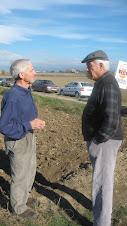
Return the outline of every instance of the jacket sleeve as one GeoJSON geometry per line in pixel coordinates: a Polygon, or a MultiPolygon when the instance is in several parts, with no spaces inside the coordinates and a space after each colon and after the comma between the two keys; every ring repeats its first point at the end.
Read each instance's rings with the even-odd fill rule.
{"type": "Polygon", "coordinates": [[[106,141],[112,138],[116,132],[118,128],[120,117],[120,113],[118,107],[119,109],[118,100],[118,95],[113,85],[111,84],[106,86],[105,86],[101,94],[100,103],[101,103],[101,107],[103,114],[103,121],[101,127],[96,135],[93,140],[96,143],[101,143],[106,141]]]}
{"type": "Polygon", "coordinates": [[[1,110],[0,127],[0,133],[7,136],[8,137],[14,139],[20,139],[25,136],[28,132],[28,131],[32,129],[31,126],[30,122],[26,121],[20,121],[22,120],[18,118],[18,115],[16,111],[16,103],[12,101],[7,101],[4,106],[3,102],[1,105],[1,110]]]}

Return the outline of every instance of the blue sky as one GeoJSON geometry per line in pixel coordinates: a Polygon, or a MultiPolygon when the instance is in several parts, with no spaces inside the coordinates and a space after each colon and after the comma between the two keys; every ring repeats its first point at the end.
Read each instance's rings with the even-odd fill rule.
{"type": "Polygon", "coordinates": [[[10,64],[15,60],[21,58],[27,58],[31,60],[36,70],[46,71],[49,70],[53,70],[57,71],[69,68],[84,70],[85,68],[85,64],[80,64],[82,59],[91,52],[101,49],[107,53],[111,63],[111,69],[116,68],[118,61],[121,60],[127,62],[127,4],[126,0],[23,0],[19,1],[15,0],[0,0],[0,70],[4,69],[9,71],[10,64]]]}

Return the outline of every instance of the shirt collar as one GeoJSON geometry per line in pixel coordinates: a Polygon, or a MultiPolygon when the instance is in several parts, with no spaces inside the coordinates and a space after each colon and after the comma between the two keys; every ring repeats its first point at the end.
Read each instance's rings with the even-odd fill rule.
{"type": "Polygon", "coordinates": [[[95,83],[95,86],[97,84],[108,75],[108,72],[105,72],[100,78],[99,77],[95,83]]]}
{"type": "Polygon", "coordinates": [[[30,85],[28,89],[24,88],[25,87],[20,86],[15,83],[14,85],[14,89],[15,88],[20,91],[22,91],[22,92],[27,94],[32,92],[31,91],[30,85]]]}

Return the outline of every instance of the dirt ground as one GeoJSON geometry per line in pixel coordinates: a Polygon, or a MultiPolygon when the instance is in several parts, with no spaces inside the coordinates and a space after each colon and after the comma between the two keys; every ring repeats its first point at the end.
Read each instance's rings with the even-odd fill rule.
{"type": "MultiPolygon", "coordinates": [[[[86,142],[84,142],[81,132],[81,115],[71,115],[58,111],[52,110],[45,106],[41,107],[37,106],[39,113],[39,117],[47,122],[44,131],[36,131],[37,145],[37,174],[31,196],[37,197],[40,202],[40,206],[36,210],[38,218],[32,222],[41,225],[46,225],[46,220],[44,215],[49,209],[53,210],[59,206],[66,211],[67,215],[73,219],[78,221],[79,225],[83,225],[88,226],[92,224],[82,216],[86,211],[91,209],[91,192],[92,170],[86,147],[86,142]]],[[[11,180],[8,156],[5,155],[5,150],[3,137],[0,133],[0,221],[4,222],[8,225],[24,225],[27,221],[11,215],[9,201],[9,184],[11,180]]],[[[124,140],[118,154],[115,172],[114,191],[114,208],[127,204],[127,117],[122,115],[122,120],[124,132],[124,140]]],[[[1,103],[1,96],[0,101],[1,103]]]]}

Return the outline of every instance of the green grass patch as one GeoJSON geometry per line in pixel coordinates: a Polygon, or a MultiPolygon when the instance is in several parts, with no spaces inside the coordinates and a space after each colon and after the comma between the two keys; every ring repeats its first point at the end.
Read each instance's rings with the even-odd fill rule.
{"type": "MultiPolygon", "coordinates": [[[[67,100],[62,100],[55,98],[49,97],[45,97],[39,96],[35,94],[32,94],[34,99],[35,103],[37,103],[41,106],[47,106],[52,109],[65,112],[69,114],[77,114],[81,115],[85,106],[85,103],[83,104],[67,100]]],[[[122,100],[123,104],[121,105],[125,105],[126,102],[127,104],[127,90],[123,90],[121,91],[122,95],[122,100]]],[[[2,95],[3,96],[5,92],[6,92],[8,88],[0,87],[0,95],[2,95]]]]}
{"type": "Polygon", "coordinates": [[[3,222],[0,222],[0,226],[5,226],[7,225],[3,222]]]}
{"type": "Polygon", "coordinates": [[[84,214],[84,218],[85,217],[91,222],[93,222],[93,211],[91,210],[86,209],[84,214]]]}
{"type": "Polygon", "coordinates": [[[113,210],[112,219],[112,225],[114,226],[123,225],[127,225],[127,205],[123,206],[122,206],[113,210]]]}
{"type": "Polygon", "coordinates": [[[47,225],[50,226],[79,226],[79,224],[77,222],[70,219],[65,215],[61,215],[61,217],[55,218],[57,217],[52,217],[51,222],[47,225]]]}
{"type": "Polygon", "coordinates": [[[41,224],[36,224],[30,221],[26,223],[25,226],[41,226],[41,224]]]}
{"type": "Polygon", "coordinates": [[[52,222],[47,226],[78,226],[80,225],[76,223],[72,221],[72,222],[67,220],[65,217],[63,217],[56,219],[57,218],[52,218],[52,222]]]}
{"type": "Polygon", "coordinates": [[[33,97],[36,104],[37,103],[41,106],[48,106],[48,107],[53,109],[56,110],[65,112],[69,114],[82,114],[83,110],[85,105],[80,103],[76,103],[71,101],[59,100],[60,99],[46,97],[38,96],[34,94],[33,93],[33,97]]]}
{"type": "MultiPolygon", "coordinates": [[[[77,103],[70,101],[60,100],[56,98],[45,97],[39,96],[35,94],[32,94],[32,95],[34,99],[35,103],[39,104],[41,106],[47,106],[52,109],[65,112],[69,114],[82,114],[85,104],[77,103]]],[[[7,88],[0,87],[0,95],[2,95],[3,97],[4,93],[9,89],[7,88]]]]}
{"type": "Polygon", "coordinates": [[[121,89],[121,93],[123,105],[126,104],[127,104],[127,90],[121,89]]]}
{"type": "Polygon", "coordinates": [[[7,88],[5,88],[1,86],[0,89],[0,95],[2,95],[3,97],[4,93],[9,89],[7,88]]]}

